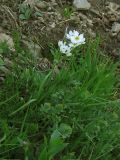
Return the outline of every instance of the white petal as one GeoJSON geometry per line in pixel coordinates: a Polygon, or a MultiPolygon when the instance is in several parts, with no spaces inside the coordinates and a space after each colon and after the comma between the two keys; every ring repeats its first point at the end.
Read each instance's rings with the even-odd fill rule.
{"type": "Polygon", "coordinates": [[[70,47],[64,43],[60,46],[60,51],[65,54],[69,53],[71,51],[71,47],[70,47]]]}
{"type": "Polygon", "coordinates": [[[67,39],[70,39],[71,37],[70,33],[69,35],[68,33],[66,36],[67,39]]]}
{"type": "Polygon", "coordinates": [[[79,32],[74,30],[73,34],[74,32],[74,36],[79,36],[79,32]]]}
{"type": "Polygon", "coordinates": [[[74,35],[72,31],[68,31],[70,32],[66,35],[67,39],[70,39],[72,35],[73,36],[74,35]]]}
{"type": "Polygon", "coordinates": [[[62,44],[63,46],[63,41],[59,41],[58,44],[59,48],[62,44]]]}
{"type": "Polygon", "coordinates": [[[80,39],[83,39],[85,37],[83,36],[85,35],[81,34],[79,35],[80,39]]]}
{"type": "Polygon", "coordinates": [[[74,35],[73,31],[69,31],[69,35],[72,36],[74,35]]]}
{"type": "Polygon", "coordinates": [[[80,36],[80,41],[83,45],[85,42],[85,38],[82,36],[80,36]]]}
{"type": "Polygon", "coordinates": [[[71,56],[73,54],[70,52],[65,55],[67,56],[71,56]]]}
{"type": "Polygon", "coordinates": [[[69,46],[69,47],[73,48],[71,47],[74,47],[74,44],[72,43],[70,43],[69,46]]]}
{"type": "Polygon", "coordinates": [[[74,36],[71,37],[71,42],[74,44],[76,44],[76,41],[74,36]]]}
{"type": "Polygon", "coordinates": [[[72,36],[78,36],[80,34],[78,32],[74,30],[75,31],[69,31],[69,32],[66,37],[69,39],[71,39],[72,36]]]}

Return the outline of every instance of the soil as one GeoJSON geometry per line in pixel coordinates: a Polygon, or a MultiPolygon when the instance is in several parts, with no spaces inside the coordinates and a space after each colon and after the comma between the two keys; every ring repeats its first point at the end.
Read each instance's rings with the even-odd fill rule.
{"type": "Polygon", "coordinates": [[[44,55],[48,54],[48,47],[49,43],[57,44],[58,41],[63,38],[64,34],[66,30],[75,29],[85,34],[86,38],[89,37],[95,39],[98,34],[101,38],[102,42],[100,47],[107,53],[113,55],[116,57],[120,57],[120,32],[113,33],[111,29],[115,22],[120,23],[120,0],[88,0],[91,4],[90,10],[79,11],[74,8],[71,0],[50,0],[42,1],[42,5],[34,4],[35,0],[25,0],[27,1],[19,0],[0,0],[0,26],[3,32],[7,34],[11,34],[13,30],[19,30],[22,36],[27,40],[31,40],[38,44],[42,48],[42,52],[44,52],[44,55]],[[26,20],[20,20],[19,16],[21,14],[19,8],[20,4],[25,4],[28,2],[32,12],[31,16],[26,20]],[[114,7],[111,10],[110,6],[110,2],[114,3],[114,5],[118,4],[117,9],[114,7]]]}

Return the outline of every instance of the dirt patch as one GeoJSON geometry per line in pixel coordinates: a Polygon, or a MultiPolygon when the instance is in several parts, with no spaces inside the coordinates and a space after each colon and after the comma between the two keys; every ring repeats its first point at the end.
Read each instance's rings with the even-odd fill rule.
{"type": "Polygon", "coordinates": [[[25,20],[21,20],[20,17],[21,12],[20,9],[20,4],[27,3],[29,4],[30,0],[25,1],[25,2],[20,0],[16,2],[16,0],[12,0],[8,2],[7,0],[2,0],[0,8],[0,18],[1,26],[7,33],[11,34],[11,31],[18,29],[26,38],[33,41],[39,45],[44,51],[47,55],[47,47],[49,43],[53,43],[57,44],[58,40],[62,38],[65,32],[66,28],[71,29],[76,29],[86,34],[86,38],[89,34],[90,37],[95,38],[97,34],[101,36],[102,42],[101,47],[107,52],[118,57],[120,54],[120,32],[116,33],[112,33],[112,27],[115,22],[120,23],[120,2],[116,1],[104,0],[89,0],[92,6],[90,10],[84,11],[78,11],[72,6],[72,1],[57,0],[45,1],[41,2],[45,4],[37,4],[28,5],[31,10],[31,15],[25,20]]]}

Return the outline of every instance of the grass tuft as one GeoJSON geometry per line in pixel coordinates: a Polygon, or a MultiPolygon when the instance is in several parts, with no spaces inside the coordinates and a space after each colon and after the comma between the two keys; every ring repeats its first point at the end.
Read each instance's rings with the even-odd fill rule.
{"type": "Polygon", "coordinates": [[[99,39],[93,42],[88,42],[84,47],[80,48],[79,47],[74,50],[72,57],[67,57],[61,56],[58,49],[52,49],[52,52],[54,59],[52,67],[47,71],[40,71],[37,67],[37,60],[29,53],[20,48],[18,34],[14,34],[14,39],[17,54],[12,58],[11,51],[7,52],[8,48],[5,44],[0,46],[1,55],[2,59],[0,59],[0,74],[1,72],[1,66],[4,66],[4,59],[7,53],[8,53],[7,57],[13,59],[13,64],[9,73],[4,75],[4,79],[0,84],[0,157],[3,159],[25,159],[52,160],[56,159],[65,160],[104,160],[116,160],[120,158],[120,133],[120,124],[119,120],[120,114],[120,101],[118,98],[118,89],[116,89],[119,83],[117,73],[117,68],[118,64],[114,63],[111,59],[101,53],[99,46],[99,39]],[[57,73],[55,70],[57,67],[57,73]]]}

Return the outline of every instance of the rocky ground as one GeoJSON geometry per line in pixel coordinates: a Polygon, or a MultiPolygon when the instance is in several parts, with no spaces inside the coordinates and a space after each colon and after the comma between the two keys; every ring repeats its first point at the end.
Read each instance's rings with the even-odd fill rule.
{"type": "Polygon", "coordinates": [[[14,48],[11,36],[12,31],[18,30],[22,36],[22,43],[26,46],[32,50],[33,49],[32,45],[36,47],[36,53],[41,55],[41,49],[45,56],[48,52],[48,44],[51,43],[57,44],[58,40],[62,38],[66,30],[75,29],[85,33],[86,37],[90,37],[94,39],[99,35],[102,41],[101,48],[107,53],[115,56],[116,57],[120,56],[120,0],[89,0],[89,6],[85,6],[81,7],[77,4],[71,0],[48,0],[44,1],[36,0],[9,0],[11,1],[5,0],[0,0],[0,41],[7,39],[10,46],[14,51],[14,48]],[[33,45],[34,42],[37,45],[33,45]]]}

